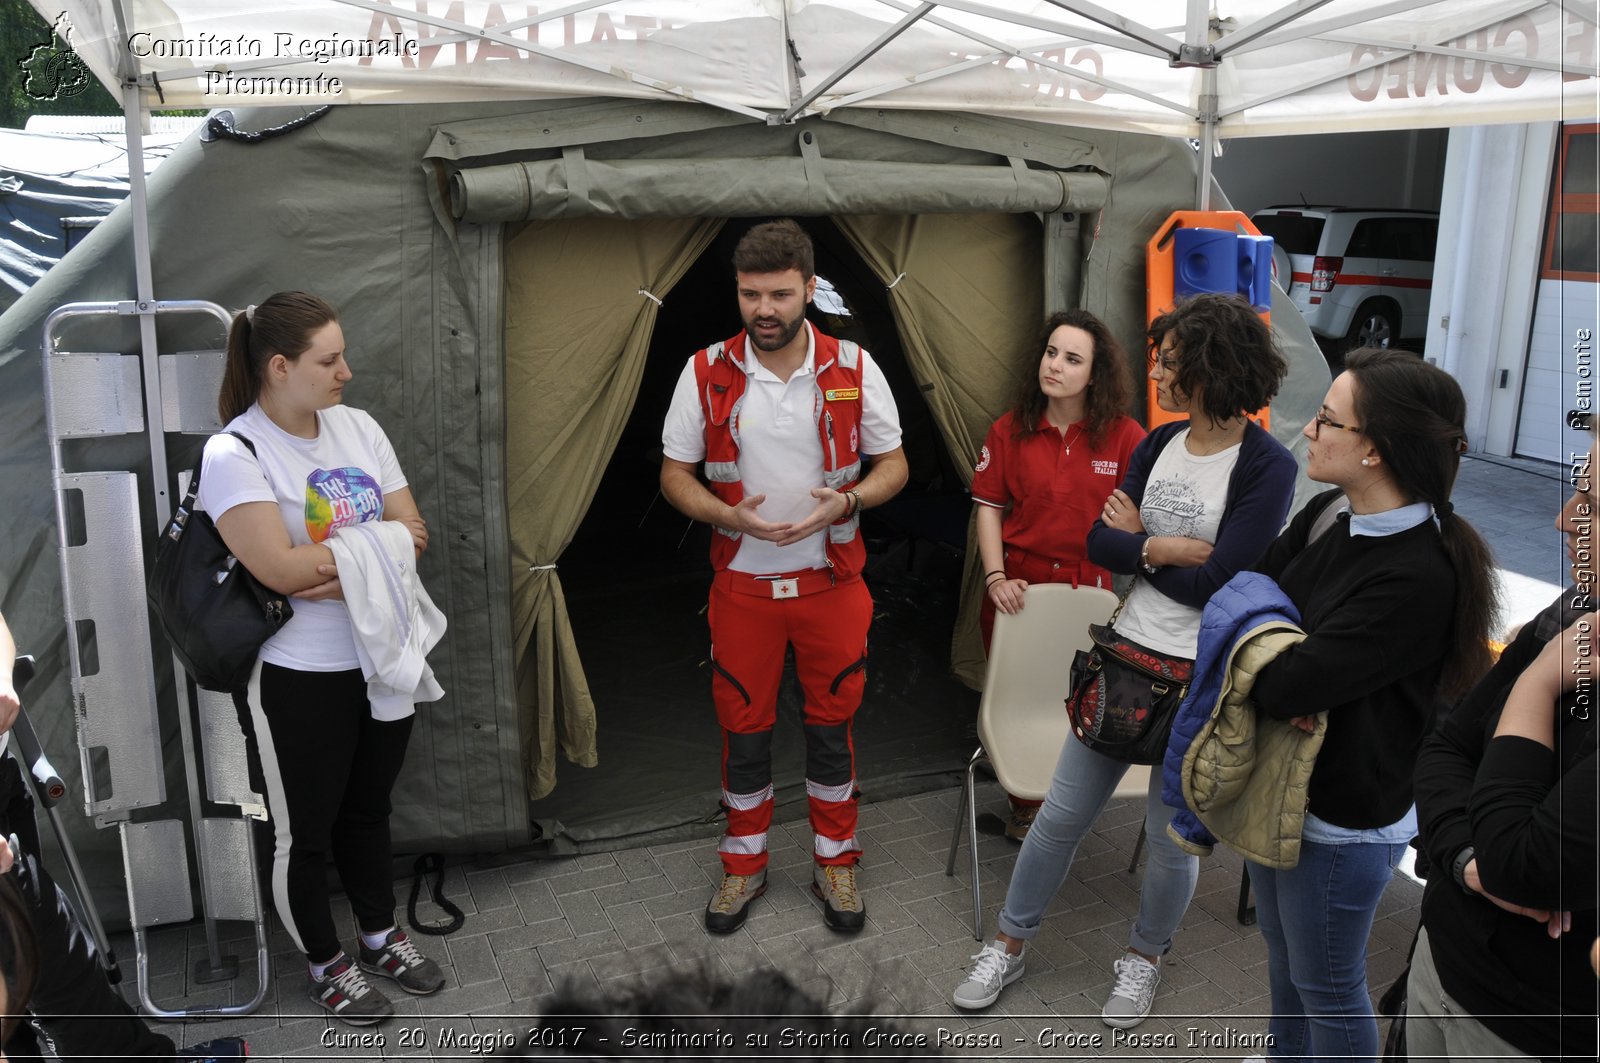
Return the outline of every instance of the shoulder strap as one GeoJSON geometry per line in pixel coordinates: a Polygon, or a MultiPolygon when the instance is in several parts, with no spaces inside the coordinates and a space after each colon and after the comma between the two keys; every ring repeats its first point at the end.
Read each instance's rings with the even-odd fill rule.
{"type": "Polygon", "coordinates": [[[231,430],[226,430],[225,433],[234,437],[242,442],[254,457],[258,458],[255,446],[252,441],[241,433],[231,430]]]}
{"type": "MultiPolygon", "coordinates": [[[[203,459],[196,465],[194,475],[190,483],[187,495],[190,499],[197,498],[204,464],[203,459]]],[[[224,434],[232,436],[242,442],[259,464],[259,458],[252,440],[237,431],[225,430],[224,434]]],[[[263,468],[263,476],[266,470],[263,468]]]]}
{"type": "Polygon", "coordinates": [[[1308,533],[1307,546],[1315,542],[1332,527],[1342,506],[1346,504],[1348,500],[1346,495],[1340,493],[1332,498],[1312,523],[1308,533]]]}

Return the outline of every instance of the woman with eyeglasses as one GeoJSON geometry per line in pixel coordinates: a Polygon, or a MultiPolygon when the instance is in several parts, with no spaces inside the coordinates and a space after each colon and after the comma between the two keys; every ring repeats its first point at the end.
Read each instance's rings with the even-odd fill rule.
{"type": "Polygon", "coordinates": [[[1252,691],[1258,711],[1312,731],[1318,714],[1327,714],[1324,740],[1309,782],[1309,802],[1298,865],[1285,871],[1249,863],[1259,922],[1268,947],[1273,1059],[1372,1059],[1377,1054],[1377,1029],[1366,981],[1366,945],[1376,907],[1417,824],[1412,783],[1417,753],[1441,702],[1464,694],[1490,665],[1486,637],[1494,605],[1490,551],[1471,525],[1454,513],[1450,498],[1465,440],[1466,403],[1453,377],[1407,352],[1365,349],[1350,353],[1314,419],[1306,427],[1309,477],[1335,488],[1310,500],[1254,568],[1276,581],[1299,612],[1308,637],[1263,668],[1252,691]],[[1328,506],[1340,507],[1332,524],[1319,536],[1312,529],[1328,506]]]}
{"type": "MultiPolygon", "coordinates": [[[[1117,632],[1165,655],[1194,657],[1202,607],[1215,590],[1256,561],[1278,533],[1290,508],[1297,465],[1287,449],[1248,417],[1275,396],[1288,367],[1262,318],[1240,297],[1207,294],[1186,301],[1152,321],[1147,336],[1152,354],[1149,372],[1161,410],[1189,417],[1157,427],[1134,450],[1121,486],[1107,499],[1088,536],[1088,560],[1113,572],[1136,575],[1115,624],[1117,632]]],[[[958,1008],[986,1008],[1024,971],[1024,945],[1038,934],[1045,909],[1062,888],[1077,848],[1129,767],[1067,736],[1046,799],[1023,843],[1002,910],[996,939],[982,949],[952,997],[958,1008]]],[[[1140,908],[1124,953],[1113,962],[1113,982],[1101,1019],[1114,1028],[1134,1027],[1149,1015],[1160,976],[1159,967],[1193,895],[1199,860],[1180,849],[1165,830],[1176,810],[1163,802],[1160,772],[1152,772],[1145,811],[1149,854],[1141,887],[1140,908]]]]}

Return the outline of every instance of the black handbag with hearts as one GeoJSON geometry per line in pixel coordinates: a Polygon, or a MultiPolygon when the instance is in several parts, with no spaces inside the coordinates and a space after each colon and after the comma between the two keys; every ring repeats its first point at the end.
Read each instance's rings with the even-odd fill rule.
{"type": "MultiPolygon", "coordinates": [[[[264,586],[232,555],[208,514],[196,508],[201,475],[198,469],[184,500],[167,523],[156,544],[154,566],[147,588],[148,598],[174,654],[200,687],[229,692],[242,689],[247,683],[262,644],[294,615],[288,597],[264,586]]],[[[230,432],[255,456],[254,443],[239,433],[230,432]]]]}
{"type": "Polygon", "coordinates": [[[1071,669],[1071,692],[1065,704],[1073,732],[1083,744],[1109,758],[1127,763],[1153,765],[1163,761],[1172,725],[1193,676],[1194,660],[1157,652],[1114,631],[1116,613],[1106,625],[1090,624],[1091,649],[1077,651],[1071,669]]]}

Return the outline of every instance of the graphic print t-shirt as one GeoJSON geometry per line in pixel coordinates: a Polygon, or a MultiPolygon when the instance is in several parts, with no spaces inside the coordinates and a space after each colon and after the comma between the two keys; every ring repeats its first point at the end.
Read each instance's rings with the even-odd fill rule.
{"type": "MultiPolygon", "coordinates": [[[[1183,536],[1214,544],[1226,505],[1228,486],[1241,449],[1238,444],[1212,455],[1196,456],[1187,451],[1187,428],[1172,437],[1154,462],[1140,504],[1140,517],[1149,536],[1183,536]]],[[[1194,658],[1202,609],[1175,602],[1145,580],[1137,580],[1115,625],[1119,632],[1151,648],[1171,655],[1194,658]]]]}
{"type": "MultiPolygon", "coordinates": [[[[292,545],[322,543],[339,528],[382,518],[384,495],[408,485],[388,439],[374,419],[361,410],[339,406],[320,412],[318,437],[305,440],[284,432],[255,405],[226,427],[249,438],[256,447],[256,457],[236,438],[221,432],[206,443],[198,505],[215,520],[234,506],[254,502],[275,502],[292,545]]],[[[359,667],[349,612],[342,601],[295,601],[293,619],[261,648],[262,660],[303,671],[336,671],[359,667]]]]}

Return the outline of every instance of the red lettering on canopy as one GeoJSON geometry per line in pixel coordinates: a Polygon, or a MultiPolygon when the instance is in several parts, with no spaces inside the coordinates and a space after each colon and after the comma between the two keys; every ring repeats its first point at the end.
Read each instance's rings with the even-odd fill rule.
{"type": "MultiPolygon", "coordinates": [[[[1422,98],[1430,94],[1446,95],[1452,82],[1457,90],[1469,94],[1481,89],[1486,69],[1497,84],[1505,88],[1518,88],[1532,72],[1532,67],[1492,61],[1514,50],[1531,59],[1538,55],[1538,28],[1530,16],[1519,15],[1495,26],[1492,43],[1488,29],[1481,29],[1467,36],[1444,43],[1445,47],[1483,53],[1481,59],[1410,50],[1378,65],[1360,69],[1363,65],[1382,58],[1387,53],[1370,45],[1356,45],[1351,52],[1346,87],[1352,97],[1362,102],[1374,102],[1387,83],[1387,96],[1394,99],[1422,98]]],[[[1593,65],[1595,27],[1584,23],[1584,32],[1568,34],[1567,51],[1588,48],[1580,62],[1593,65]]],[[[1583,75],[1567,75],[1567,81],[1583,75]]]]}

